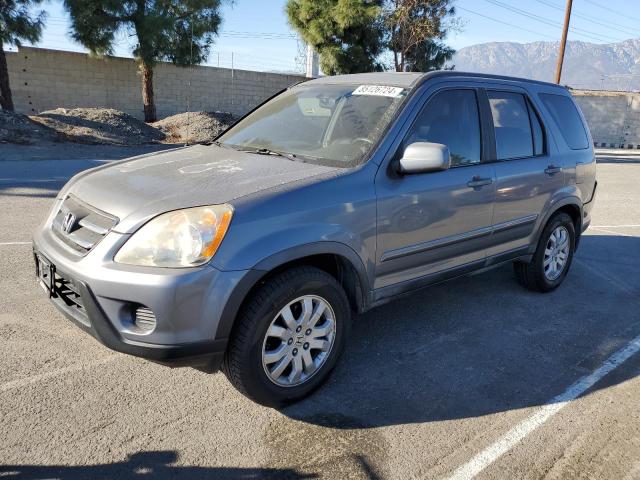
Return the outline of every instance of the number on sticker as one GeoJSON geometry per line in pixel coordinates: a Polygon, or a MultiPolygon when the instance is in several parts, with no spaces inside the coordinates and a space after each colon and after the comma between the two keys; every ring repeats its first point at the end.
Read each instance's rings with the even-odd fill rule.
{"type": "Polygon", "coordinates": [[[382,96],[395,98],[400,96],[404,89],[400,87],[385,86],[377,85],[361,85],[355,91],[354,89],[353,95],[361,95],[382,96]]]}

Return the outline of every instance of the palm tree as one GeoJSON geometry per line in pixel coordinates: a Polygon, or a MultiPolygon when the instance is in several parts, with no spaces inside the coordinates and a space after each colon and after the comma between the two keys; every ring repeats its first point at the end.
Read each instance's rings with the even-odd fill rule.
{"type": "Polygon", "coordinates": [[[33,15],[32,8],[41,4],[43,0],[0,0],[0,107],[6,110],[13,111],[14,107],[10,88],[9,75],[5,54],[2,45],[20,46],[23,41],[34,43],[40,40],[46,14],[43,10],[33,15]]]}

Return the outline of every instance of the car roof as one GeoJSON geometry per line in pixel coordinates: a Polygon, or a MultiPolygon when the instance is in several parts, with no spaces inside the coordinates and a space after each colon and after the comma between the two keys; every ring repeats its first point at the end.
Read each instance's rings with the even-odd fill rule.
{"type": "Polygon", "coordinates": [[[482,80],[482,79],[496,81],[537,84],[566,91],[565,87],[552,83],[529,79],[514,77],[489,74],[446,70],[440,70],[426,73],[416,72],[377,72],[330,76],[319,77],[304,83],[323,84],[377,84],[401,87],[406,88],[412,88],[430,79],[437,78],[472,78],[482,80]]]}
{"type": "Polygon", "coordinates": [[[311,80],[305,83],[324,84],[376,84],[394,86],[408,88],[413,87],[425,75],[424,73],[400,72],[375,72],[371,73],[364,73],[344,75],[326,76],[311,80]]]}

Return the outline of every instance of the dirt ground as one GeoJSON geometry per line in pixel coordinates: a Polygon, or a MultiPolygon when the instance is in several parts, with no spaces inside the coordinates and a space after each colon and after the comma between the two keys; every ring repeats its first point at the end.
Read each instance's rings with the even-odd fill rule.
{"type": "Polygon", "coordinates": [[[29,116],[0,110],[0,144],[37,145],[47,143],[132,146],[165,143],[195,143],[210,142],[235,121],[231,114],[219,112],[187,112],[169,117],[152,124],[146,123],[118,110],[102,108],[86,108],[66,109],[61,108],[29,116]]]}

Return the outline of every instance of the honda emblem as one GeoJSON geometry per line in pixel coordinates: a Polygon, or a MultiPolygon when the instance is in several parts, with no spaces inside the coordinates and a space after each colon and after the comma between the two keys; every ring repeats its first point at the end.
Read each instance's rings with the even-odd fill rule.
{"type": "Polygon", "coordinates": [[[73,213],[69,212],[64,216],[64,218],[62,224],[62,228],[63,232],[68,233],[66,234],[70,233],[75,225],[76,221],[76,217],[73,213]]]}

